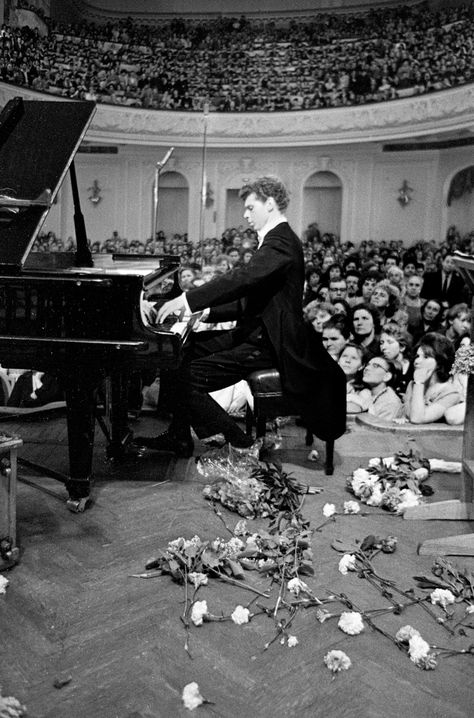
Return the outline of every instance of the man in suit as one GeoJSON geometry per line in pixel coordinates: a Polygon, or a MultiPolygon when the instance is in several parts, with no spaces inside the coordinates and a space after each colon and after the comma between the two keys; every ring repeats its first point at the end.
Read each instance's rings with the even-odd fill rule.
{"type": "Polygon", "coordinates": [[[463,279],[455,270],[454,255],[449,253],[443,258],[441,270],[425,273],[423,279],[423,286],[421,296],[425,298],[433,298],[441,301],[444,307],[450,307],[458,303],[466,302],[468,295],[468,291],[465,283],[463,279]]]}
{"type": "Polygon", "coordinates": [[[308,429],[323,440],[335,439],[345,431],[345,377],[339,366],[327,353],[320,338],[303,319],[302,302],[305,273],[303,250],[299,239],[290,227],[284,214],[289,202],[288,192],[279,179],[272,177],[262,177],[244,186],[239,194],[245,203],[244,217],[258,234],[258,248],[248,264],[239,266],[201,286],[192,289],[165,303],[158,312],[157,321],[162,322],[170,315],[209,309],[208,322],[237,320],[236,328],[222,333],[196,333],[183,362],[168,380],[172,381],[171,404],[172,421],[167,431],[155,437],[136,437],[135,444],[156,450],[171,451],[183,456],[191,456],[193,449],[190,426],[201,439],[221,432],[233,447],[243,449],[252,446],[252,440],[208,394],[244,379],[252,372],[276,366],[280,373],[283,393],[289,405],[303,420],[308,429]]]}

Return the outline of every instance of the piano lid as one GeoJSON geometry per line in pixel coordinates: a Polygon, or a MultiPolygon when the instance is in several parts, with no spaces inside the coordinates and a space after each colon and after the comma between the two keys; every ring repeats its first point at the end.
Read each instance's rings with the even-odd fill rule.
{"type": "Polygon", "coordinates": [[[0,116],[0,274],[20,271],[29,253],[92,119],[95,109],[94,102],[58,101],[24,101],[19,97],[6,104],[0,116]]]}

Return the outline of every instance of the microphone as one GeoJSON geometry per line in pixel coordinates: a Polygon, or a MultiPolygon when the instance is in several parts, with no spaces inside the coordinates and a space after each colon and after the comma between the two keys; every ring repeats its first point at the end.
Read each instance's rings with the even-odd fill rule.
{"type": "Polygon", "coordinates": [[[166,154],[161,162],[157,162],[157,167],[161,167],[160,168],[164,167],[169,160],[174,150],[174,147],[171,147],[166,154]]]}

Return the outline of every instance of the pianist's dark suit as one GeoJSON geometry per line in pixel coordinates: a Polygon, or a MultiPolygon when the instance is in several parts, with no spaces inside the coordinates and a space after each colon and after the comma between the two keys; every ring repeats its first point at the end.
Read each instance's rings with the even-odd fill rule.
{"type": "Polygon", "coordinates": [[[312,326],[303,323],[302,300],[304,280],[304,258],[300,241],[287,222],[282,222],[267,233],[261,246],[247,265],[235,269],[187,292],[186,297],[192,312],[211,307],[210,321],[237,320],[237,328],[213,337],[195,335],[193,354],[178,373],[174,399],[176,404],[185,403],[188,420],[201,438],[223,432],[230,418],[206,393],[236,382],[256,369],[276,367],[280,370],[283,392],[294,412],[302,416],[309,429],[322,440],[335,439],[345,431],[346,405],[345,375],[335,361],[329,356],[312,326]]]}

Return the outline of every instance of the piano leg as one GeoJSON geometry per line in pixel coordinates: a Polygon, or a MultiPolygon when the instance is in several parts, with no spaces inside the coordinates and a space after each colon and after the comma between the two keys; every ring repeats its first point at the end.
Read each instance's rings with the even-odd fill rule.
{"type": "MultiPolygon", "coordinates": [[[[66,488],[69,494],[68,507],[72,512],[83,512],[89,500],[92,482],[92,468],[95,422],[96,398],[96,389],[99,379],[95,382],[89,377],[80,376],[73,374],[65,378],[64,384],[67,409],[67,418],[69,453],[69,477],[66,483],[66,488]]],[[[87,373],[87,369],[82,367],[83,371],[87,373]]]]}
{"type": "Polygon", "coordinates": [[[112,373],[106,380],[106,408],[107,420],[109,428],[109,442],[107,448],[107,457],[113,460],[121,460],[125,458],[127,454],[127,445],[129,444],[132,434],[128,425],[128,411],[129,373],[119,370],[112,373]]]}

